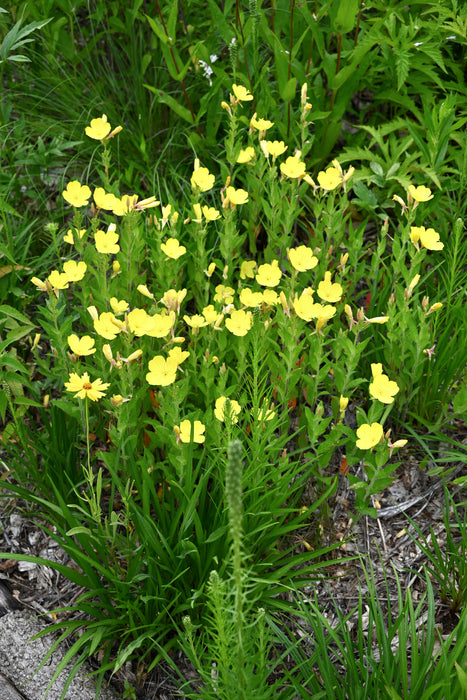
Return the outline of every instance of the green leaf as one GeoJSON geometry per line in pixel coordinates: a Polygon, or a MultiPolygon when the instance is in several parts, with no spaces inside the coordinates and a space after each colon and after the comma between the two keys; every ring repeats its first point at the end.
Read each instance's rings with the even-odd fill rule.
{"type": "Polygon", "coordinates": [[[194,120],[189,109],[179,104],[174,98],[169,95],[163,90],[147,84],[144,84],[144,87],[151,91],[159,98],[160,102],[168,105],[176,114],[189,123],[193,125],[194,120]]]}
{"type": "Polygon", "coordinates": [[[281,91],[280,90],[280,95],[283,101],[287,103],[290,102],[294,99],[296,93],[296,89],[297,81],[295,77],[291,77],[283,87],[281,91]]]}
{"type": "Polygon", "coordinates": [[[355,21],[359,8],[360,3],[359,0],[340,0],[338,11],[334,23],[334,29],[339,34],[344,34],[352,31],[355,25],[355,21]]]}

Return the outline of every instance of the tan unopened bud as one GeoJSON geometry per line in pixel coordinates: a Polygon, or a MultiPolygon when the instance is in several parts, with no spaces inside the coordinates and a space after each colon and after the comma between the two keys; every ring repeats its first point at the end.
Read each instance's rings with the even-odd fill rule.
{"type": "Polygon", "coordinates": [[[363,308],[359,308],[357,311],[357,321],[359,322],[363,321],[365,317],[363,308]]]}
{"type": "Polygon", "coordinates": [[[97,308],[94,306],[91,306],[87,307],[87,310],[91,316],[91,317],[93,320],[97,320],[99,316],[97,308]]]}
{"type": "Polygon", "coordinates": [[[349,319],[353,320],[353,313],[351,308],[349,304],[345,304],[344,309],[345,314],[347,315],[349,319]]]}
{"type": "Polygon", "coordinates": [[[126,362],[131,362],[137,359],[143,354],[143,350],[142,349],[138,349],[132,353],[126,358],[126,362]]]}

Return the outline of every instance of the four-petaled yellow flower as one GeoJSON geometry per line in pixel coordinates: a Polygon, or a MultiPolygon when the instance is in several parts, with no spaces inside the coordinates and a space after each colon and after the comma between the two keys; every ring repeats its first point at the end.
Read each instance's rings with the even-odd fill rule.
{"type": "Polygon", "coordinates": [[[296,179],[305,177],[306,172],[305,167],[305,163],[301,161],[299,157],[295,156],[289,156],[284,163],[280,163],[280,169],[283,175],[292,179],[296,179]]]}
{"type": "Polygon", "coordinates": [[[203,327],[208,325],[208,323],[204,316],[197,314],[195,314],[190,317],[188,315],[184,315],[184,320],[191,328],[196,329],[203,327]]]}
{"type": "Polygon", "coordinates": [[[114,194],[105,192],[104,188],[99,187],[94,190],[93,197],[95,203],[98,209],[111,210],[119,203],[118,199],[114,194]]]}
{"type": "Polygon", "coordinates": [[[205,205],[202,207],[202,211],[206,221],[214,221],[222,217],[219,211],[213,207],[209,207],[205,205]]]}
{"type": "Polygon", "coordinates": [[[48,276],[47,280],[51,286],[55,290],[61,290],[69,288],[69,278],[65,272],[60,273],[58,270],[53,270],[48,276]]]}
{"type": "Polygon", "coordinates": [[[260,307],[264,301],[264,297],[262,292],[254,292],[249,288],[243,288],[240,293],[239,298],[242,305],[247,307],[256,308],[260,307]]]}
{"type": "Polygon", "coordinates": [[[193,423],[193,437],[192,434],[192,424],[190,420],[186,419],[180,422],[180,426],[174,426],[174,430],[177,436],[177,441],[181,441],[183,443],[189,443],[192,441],[199,444],[204,443],[205,439],[205,425],[200,421],[196,419],[193,423]]]}
{"type": "Polygon", "coordinates": [[[122,331],[124,326],[120,323],[112,312],[102,312],[99,317],[93,319],[94,327],[95,331],[102,337],[108,340],[112,340],[122,331]]]}
{"type": "Polygon", "coordinates": [[[324,281],[320,282],[317,289],[318,294],[322,300],[331,303],[335,303],[341,300],[343,292],[342,286],[338,283],[331,283],[331,272],[326,270],[324,281]]]}
{"type": "Polygon", "coordinates": [[[66,201],[76,208],[80,208],[87,205],[91,194],[90,188],[86,185],[81,185],[79,181],[72,181],[67,184],[66,189],[62,193],[62,195],[66,201]]]}
{"type": "Polygon", "coordinates": [[[369,392],[372,397],[386,404],[390,404],[394,402],[394,396],[399,392],[399,388],[396,382],[389,380],[389,377],[382,372],[382,363],[372,363],[371,367],[373,379],[369,386],[369,392]]]}
{"type": "Polygon", "coordinates": [[[237,158],[237,163],[242,164],[250,162],[251,160],[255,158],[255,151],[253,147],[249,146],[244,149],[241,149],[237,158]]]}
{"type": "Polygon", "coordinates": [[[256,112],[250,122],[250,127],[256,129],[260,132],[264,132],[269,129],[274,125],[274,122],[260,118],[260,119],[255,118],[257,117],[256,112]]]}
{"type": "Polygon", "coordinates": [[[74,244],[77,239],[82,239],[85,233],[86,233],[86,229],[79,229],[81,230],[73,229],[68,229],[68,230],[63,240],[68,243],[70,244],[74,244]]]}
{"type": "Polygon", "coordinates": [[[260,144],[264,153],[273,157],[274,160],[279,156],[283,154],[288,148],[283,141],[271,141],[263,140],[260,144]]]}
{"type": "Polygon", "coordinates": [[[226,206],[230,203],[234,206],[245,204],[248,200],[248,193],[244,190],[240,188],[236,189],[232,186],[228,186],[225,191],[225,197],[224,206],[226,206]]]}
{"type": "Polygon", "coordinates": [[[76,356],[87,356],[92,354],[96,352],[96,348],[94,348],[95,343],[94,339],[87,335],[80,338],[75,334],[71,334],[73,335],[68,336],[67,340],[71,350],[76,356]]]}
{"type": "Polygon", "coordinates": [[[148,366],[149,371],[146,375],[146,380],[150,385],[167,386],[175,382],[178,364],[176,360],[171,359],[170,357],[166,359],[163,356],[159,355],[149,361],[148,366]]]}
{"type": "Polygon", "coordinates": [[[274,287],[278,285],[282,276],[282,272],[279,266],[278,260],[273,260],[271,264],[266,263],[259,266],[258,271],[256,275],[256,280],[260,285],[268,287],[274,287]]]}
{"type": "Polygon", "coordinates": [[[423,226],[419,227],[411,227],[410,238],[414,244],[421,243],[421,245],[429,250],[441,250],[444,248],[444,244],[440,240],[440,235],[432,228],[427,229],[423,226]]]}
{"type": "Polygon", "coordinates": [[[232,84],[232,90],[236,99],[240,102],[245,101],[253,101],[253,96],[248,89],[241,85],[232,84]]]}
{"type": "Polygon", "coordinates": [[[209,172],[208,168],[204,167],[197,167],[193,172],[191,179],[191,183],[193,190],[198,190],[201,192],[205,192],[209,190],[213,187],[215,180],[215,176],[209,172]]]}
{"type": "Polygon", "coordinates": [[[76,392],[74,397],[83,399],[88,398],[93,401],[96,401],[105,395],[105,390],[111,385],[108,383],[103,383],[101,379],[99,378],[91,382],[88,374],[86,371],[81,378],[77,373],[70,373],[68,382],[65,382],[66,390],[72,392],[76,392]]]}
{"type": "Polygon", "coordinates": [[[118,315],[127,311],[129,307],[128,301],[123,300],[119,300],[115,297],[110,297],[110,305],[114,314],[118,315]]]}
{"type": "Polygon", "coordinates": [[[168,356],[177,363],[177,366],[181,365],[189,356],[191,354],[187,351],[183,351],[180,347],[177,346],[170,349],[168,353],[168,356]]]}
{"type": "Polygon", "coordinates": [[[87,266],[85,262],[81,261],[69,260],[64,263],[63,268],[64,273],[67,277],[70,282],[76,282],[82,280],[87,270],[87,266]]]}
{"type": "Polygon", "coordinates": [[[165,243],[161,243],[161,249],[169,258],[173,259],[177,259],[186,253],[186,247],[182,246],[176,238],[169,238],[165,243]]]}
{"type": "Polygon", "coordinates": [[[296,271],[305,271],[313,269],[318,263],[317,257],[313,255],[313,251],[308,247],[304,245],[295,248],[288,249],[287,255],[291,264],[296,271]]]}
{"type": "Polygon", "coordinates": [[[171,331],[175,321],[175,312],[171,310],[168,314],[162,314],[158,313],[148,317],[152,321],[149,330],[146,330],[146,335],[152,337],[163,338],[167,336],[171,331]]]}
{"type": "Polygon", "coordinates": [[[431,191],[428,187],[422,186],[415,187],[414,185],[409,185],[409,193],[413,199],[417,202],[425,202],[431,200],[434,196],[431,191]]]}
{"type": "Polygon", "coordinates": [[[375,422],[371,424],[362,424],[357,430],[357,438],[356,444],[358,448],[364,450],[371,449],[379,443],[383,437],[383,426],[379,423],[375,422]]]}
{"type": "Polygon", "coordinates": [[[237,417],[241,411],[241,406],[237,401],[229,399],[225,396],[221,396],[216,400],[214,414],[217,419],[224,422],[229,419],[231,423],[237,423],[238,419],[237,417]],[[225,406],[228,401],[228,408],[225,406]],[[226,416],[226,410],[228,411],[226,416]]]}
{"type": "Polygon", "coordinates": [[[128,314],[126,318],[128,327],[131,333],[133,333],[139,337],[146,335],[147,332],[151,330],[153,323],[152,317],[143,309],[138,308],[134,308],[128,314]]]}
{"type": "Polygon", "coordinates": [[[238,310],[234,310],[229,317],[225,319],[225,325],[231,333],[237,336],[245,336],[252,326],[253,320],[251,311],[238,310]]]}
{"type": "Polygon", "coordinates": [[[107,116],[103,113],[102,117],[96,118],[91,120],[90,125],[85,128],[85,132],[87,136],[93,139],[98,140],[104,140],[111,130],[111,125],[107,120],[107,116]]]}
{"type": "Polygon", "coordinates": [[[334,167],[329,167],[324,171],[320,171],[317,176],[318,182],[322,189],[329,191],[333,190],[342,182],[342,178],[340,173],[338,169],[334,167]]]}
{"type": "Polygon", "coordinates": [[[98,252],[104,254],[115,254],[120,251],[120,247],[118,244],[119,237],[115,230],[109,230],[107,233],[102,230],[97,230],[95,234],[95,245],[98,252]]]}
{"type": "Polygon", "coordinates": [[[216,293],[214,297],[214,301],[224,304],[229,304],[233,302],[235,290],[233,288],[226,286],[222,284],[218,284],[215,288],[216,293]]]}
{"type": "Polygon", "coordinates": [[[248,278],[254,279],[256,267],[257,265],[256,261],[252,260],[248,261],[246,260],[241,263],[240,272],[240,277],[242,280],[248,278]]]}

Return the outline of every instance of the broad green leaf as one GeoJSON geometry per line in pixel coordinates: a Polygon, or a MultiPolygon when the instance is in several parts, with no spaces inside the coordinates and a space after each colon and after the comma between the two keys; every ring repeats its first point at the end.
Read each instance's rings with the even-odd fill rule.
{"type": "Polygon", "coordinates": [[[156,95],[162,103],[167,104],[176,114],[189,123],[193,125],[194,120],[189,109],[181,105],[172,97],[162,90],[146,84],[143,85],[156,95]]]}
{"type": "Polygon", "coordinates": [[[335,19],[334,26],[335,31],[339,34],[344,34],[350,32],[354,28],[356,17],[358,13],[360,4],[359,0],[340,0],[337,14],[335,19]]]}

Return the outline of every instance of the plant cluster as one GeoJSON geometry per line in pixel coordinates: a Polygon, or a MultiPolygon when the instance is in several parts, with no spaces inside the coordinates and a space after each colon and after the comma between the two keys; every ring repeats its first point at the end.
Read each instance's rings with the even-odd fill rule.
{"type": "MultiPolygon", "coordinates": [[[[420,661],[412,600],[399,595],[399,614],[386,631],[372,586],[368,597],[381,655],[378,661],[360,627],[356,661],[344,618],[337,630],[330,629],[316,604],[298,610],[315,645],[311,655],[278,624],[279,616],[296,616],[300,590],[330,567],[340,543],[322,527],[329,522],[340,479],[350,485],[349,522],[377,514],[378,495],[396,479],[399,450],[420,445],[443,472],[423,430],[430,429],[439,443],[441,430],[465,420],[465,292],[467,287],[462,192],[465,187],[465,90],[455,58],[465,53],[465,41],[441,46],[442,37],[455,30],[462,38],[462,12],[456,3],[424,3],[415,22],[413,6],[356,2],[288,3],[209,3],[208,19],[192,20],[200,3],[173,1],[150,17],[142,1],[125,10],[125,29],[115,1],[100,5],[83,19],[86,3],[57,3],[61,14],[45,22],[53,6],[45,2],[15,4],[17,19],[0,59],[40,29],[46,41],[31,63],[34,91],[60,57],[68,62],[67,80],[76,81],[84,65],[89,106],[76,117],[76,94],[54,82],[52,99],[24,139],[8,90],[2,98],[4,157],[14,177],[0,181],[0,253],[7,263],[0,270],[0,357],[2,445],[10,457],[4,492],[21,496],[72,559],[73,566],[51,565],[85,590],[72,609],[57,611],[60,641],[80,630],[57,673],[74,656],[74,671],[88,655],[100,652],[102,676],[136,657],[150,669],[180,645],[199,672],[203,697],[272,697],[275,670],[283,673],[274,690],[290,698],[298,687],[313,697],[336,688],[348,689],[342,669],[397,698],[408,694],[410,672],[389,656],[395,636],[410,641],[414,666],[436,686],[443,673],[465,691],[465,655],[453,637],[445,643],[436,664],[432,622],[426,626],[426,663],[420,661]],[[129,60],[137,77],[132,112],[126,84],[110,104],[104,100],[129,60]],[[70,117],[36,140],[32,137],[58,106],[70,117]],[[158,120],[187,139],[169,138],[151,155],[158,120]],[[94,52],[108,58],[115,74],[96,77],[94,52]],[[354,106],[366,79],[371,88],[371,101],[363,115],[354,106]],[[414,97],[429,89],[440,98],[434,108],[414,97]],[[152,65],[151,54],[158,51],[166,72],[152,65]],[[64,47],[70,33],[81,54],[64,47]],[[34,217],[22,212],[22,201],[32,202],[34,217]],[[292,655],[297,668],[290,670],[284,660],[292,655]],[[445,650],[456,643],[452,664],[445,650]],[[18,165],[28,163],[26,180],[18,165]],[[31,21],[22,28],[22,10],[31,21]]],[[[449,534],[447,555],[422,537],[420,546],[430,559],[429,573],[462,616],[458,640],[465,640],[465,538],[449,534]]],[[[451,525],[447,494],[445,530],[466,527],[460,509],[451,525]]],[[[442,436],[454,446],[449,461],[466,458],[454,439],[442,436]]],[[[427,578],[427,600],[432,611],[434,594],[427,578]]],[[[188,683],[187,697],[199,696],[188,683]]]]}

